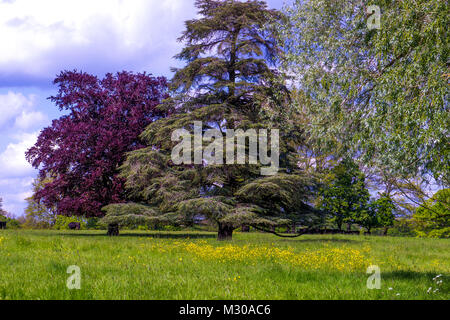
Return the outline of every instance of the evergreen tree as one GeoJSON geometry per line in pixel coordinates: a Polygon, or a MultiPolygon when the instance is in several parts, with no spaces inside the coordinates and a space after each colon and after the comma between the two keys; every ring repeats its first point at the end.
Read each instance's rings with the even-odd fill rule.
{"type": "MultiPolygon", "coordinates": [[[[295,111],[289,107],[289,93],[275,67],[280,53],[273,24],[283,18],[278,11],[268,9],[264,1],[198,0],[196,4],[201,18],[186,21],[186,28],[179,40],[186,44],[185,48],[175,57],[187,63],[184,68],[174,70],[175,74],[171,82],[172,96],[160,108],[171,116],[159,120],[148,126],[141,137],[149,144],[147,148],[131,152],[122,168],[122,175],[127,178],[126,186],[131,200],[142,203],[141,205],[129,204],[133,209],[133,219],[144,221],[191,224],[197,216],[204,217],[218,226],[218,239],[230,239],[234,229],[243,224],[265,229],[289,223],[305,214],[316,213],[307,203],[313,191],[312,182],[298,167],[296,155],[298,147],[303,141],[302,129],[296,127],[295,111]],[[225,134],[231,129],[280,129],[280,169],[276,175],[261,176],[261,153],[255,164],[210,164],[203,156],[201,164],[175,164],[170,157],[175,144],[170,138],[175,129],[185,129],[191,135],[195,131],[194,121],[202,121],[202,134],[209,129],[216,129],[225,134]]],[[[105,221],[126,224],[127,206],[118,204],[106,207],[105,221]]],[[[225,145],[226,152],[217,156],[225,163],[225,153],[234,152],[240,147],[250,149],[246,143],[236,146],[225,145]]]]}

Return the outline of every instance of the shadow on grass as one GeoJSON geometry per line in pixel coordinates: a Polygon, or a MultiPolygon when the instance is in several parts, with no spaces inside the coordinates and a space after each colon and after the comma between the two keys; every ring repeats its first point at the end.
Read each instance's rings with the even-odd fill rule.
{"type": "Polygon", "coordinates": [[[328,242],[339,243],[352,243],[357,244],[355,243],[360,243],[363,241],[350,239],[330,238],[316,238],[312,239],[299,237],[297,238],[280,238],[279,242],[290,242],[297,241],[303,243],[315,243],[319,242],[324,243],[328,242]]]}
{"type": "MultiPolygon", "coordinates": [[[[147,238],[151,237],[155,238],[176,239],[217,239],[217,232],[195,231],[180,232],[174,231],[164,231],[134,232],[131,230],[125,230],[120,232],[119,237],[126,237],[147,238]]],[[[354,239],[331,237],[320,235],[314,235],[312,239],[310,234],[294,238],[287,238],[277,237],[277,241],[290,243],[294,242],[309,243],[324,243],[328,242],[333,243],[351,243],[356,244],[364,242],[356,236],[352,236],[354,239]]],[[[35,231],[33,234],[43,236],[53,236],[76,237],[108,237],[105,230],[88,231],[84,230],[78,231],[63,231],[43,232],[35,231]]],[[[247,239],[235,239],[233,236],[233,240],[238,242],[243,241],[247,241],[247,239]]],[[[267,233],[258,233],[259,236],[267,233]]],[[[273,241],[271,239],[266,241],[273,241]]],[[[240,233],[241,235],[246,233],[240,233]]]]}
{"type": "MultiPolygon", "coordinates": [[[[156,238],[179,239],[195,239],[212,238],[216,238],[217,236],[216,234],[202,233],[172,233],[168,232],[162,233],[141,233],[125,232],[121,232],[118,237],[129,237],[156,238]]],[[[81,231],[80,232],[55,233],[51,235],[55,235],[69,237],[110,237],[106,233],[106,231],[103,233],[98,232],[94,233],[89,233],[81,231]]],[[[110,238],[115,238],[114,236],[110,238]]]]}
{"type": "Polygon", "coordinates": [[[428,280],[432,281],[432,280],[437,274],[433,272],[420,272],[408,270],[400,270],[398,271],[382,272],[381,275],[383,279],[388,280],[428,280]]]}

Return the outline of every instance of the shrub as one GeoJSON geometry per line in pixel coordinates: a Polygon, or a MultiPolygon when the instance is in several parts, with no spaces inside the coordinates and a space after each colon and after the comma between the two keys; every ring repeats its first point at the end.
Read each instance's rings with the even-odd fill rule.
{"type": "Polygon", "coordinates": [[[86,229],[97,230],[103,229],[103,228],[99,223],[99,218],[95,217],[91,217],[86,220],[86,229]]]}
{"type": "Polygon", "coordinates": [[[66,216],[58,215],[56,218],[53,228],[57,230],[67,230],[69,229],[68,225],[70,224],[68,223],[75,222],[80,223],[80,229],[86,229],[87,226],[86,219],[85,219],[81,217],[71,216],[66,216]]]}
{"type": "Polygon", "coordinates": [[[391,236],[415,236],[416,234],[414,231],[414,224],[413,220],[409,217],[403,217],[401,218],[397,218],[394,222],[394,223],[393,227],[388,230],[388,235],[391,236]]]}
{"type": "Polygon", "coordinates": [[[7,230],[8,229],[17,229],[21,227],[20,223],[18,220],[11,218],[5,216],[0,214],[0,221],[8,223],[6,225],[7,230]]]}

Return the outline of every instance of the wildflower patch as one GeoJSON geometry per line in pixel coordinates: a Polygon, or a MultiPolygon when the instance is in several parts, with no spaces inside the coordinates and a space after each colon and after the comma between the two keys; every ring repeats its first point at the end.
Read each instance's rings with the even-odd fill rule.
{"type": "Polygon", "coordinates": [[[328,270],[351,271],[364,271],[371,262],[368,256],[370,248],[365,248],[360,250],[347,247],[335,248],[324,247],[320,249],[297,252],[292,248],[283,249],[275,247],[247,245],[240,246],[231,244],[220,246],[213,246],[204,241],[191,242],[175,241],[171,243],[160,243],[152,245],[152,249],[162,253],[178,251],[190,253],[196,257],[207,261],[253,263],[256,261],[268,261],[272,263],[287,264],[307,270],[328,270]]]}

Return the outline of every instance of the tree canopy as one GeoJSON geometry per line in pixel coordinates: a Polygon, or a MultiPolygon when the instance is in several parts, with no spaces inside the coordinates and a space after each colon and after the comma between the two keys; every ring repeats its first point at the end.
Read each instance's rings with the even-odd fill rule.
{"type": "MultiPolygon", "coordinates": [[[[364,215],[368,215],[368,204],[370,197],[369,192],[366,185],[365,176],[359,169],[353,160],[349,159],[344,159],[330,171],[324,180],[323,186],[320,193],[320,204],[321,208],[332,215],[332,222],[333,220],[341,231],[342,224],[346,223],[350,224],[362,221],[364,215]]],[[[366,226],[369,226],[369,219],[366,220],[366,226]]]]}
{"type": "Polygon", "coordinates": [[[399,1],[381,0],[372,3],[379,7],[381,12],[380,28],[368,28],[368,20],[373,18],[364,2],[357,0],[340,1],[296,0],[293,5],[287,7],[285,23],[279,25],[282,43],[286,49],[285,69],[295,78],[294,84],[304,92],[301,103],[306,105],[311,121],[307,128],[317,142],[330,148],[340,147],[339,152],[363,161],[366,165],[381,168],[384,172],[397,176],[428,176],[443,185],[449,185],[450,169],[449,129],[450,123],[448,104],[448,58],[448,2],[439,0],[418,1],[412,0],[399,1]]]}
{"type": "Polygon", "coordinates": [[[55,223],[57,215],[56,211],[54,207],[48,207],[43,204],[42,201],[38,201],[32,196],[41,190],[46,184],[51,182],[51,179],[47,178],[42,179],[37,177],[32,183],[33,189],[33,195],[29,197],[25,199],[27,203],[27,207],[25,209],[25,215],[23,223],[23,226],[27,228],[51,228],[55,223]]]}
{"type": "MultiPolygon", "coordinates": [[[[185,45],[176,56],[185,66],[174,69],[171,81],[144,73],[118,72],[101,78],[79,71],[64,71],[54,81],[60,91],[49,99],[65,114],[41,132],[37,142],[26,154],[27,160],[40,170],[27,211],[31,220],[52,220],[54,215],[101,217],[111,235],[118,235],[120,227],[133,227],[143,224],[159,227],[163,224],[190,226],[197,222],[218,226],[218,239],[230,239],[235,228],[242,226],[280,234],[274,228],[286,227],[294,231],[299,222],[303,228],[295,236],[332,222],[341,230],[345,222],[349,231],[355,223],[369,232],[383,226],[385,234],[401,211],[407,218],[413,215],[416,233],[421,236],[448,236],[448,199],[439,192],[430,200],[427,191],[448,187],[450,174],[449,142],[447,2],[438,0],[404,1],[377,0],[371,7],[358,0],[296,0],[282,12],[268,8],[264,0],[195,0],[198,16],[187,21],[179,40],[185,45]],[[377,192],[377,199],[370,199],[377,192]]],[[[58,222],[69,221],[63,216],[58,222]]]]}
{"type": "Polygon", "coordinates": [[[142,147],[139,135],[148,124],[163,114],[156,106],[167,96],[167,86],[165,78],[156,78],[144,73],[138,74],[127,72],[108,74],[102,79],[86,73],[75,71],[64,71],[53,81],[59,88],[58,94],[49,98],[58,108],[67,114],[53,121],[52,125],[42,130],[35,145],[27,151],[26,156],[29,162],[40,171],[40,179],[48,178],[52,180],[34,193],[35,200],[50,208],[54,208],[58,214],[68,215],[99,216],[103,215],[101,208],[109,203],[125,201],[124,180],[118,176],[118,168],[125,160],[125,153],[142,147]]]}
{"type": "MultiPolygon", "coordinates": [[[[164,221],[182,222],[191,220],[197,216],[202,216],[219,226],[219,239],[230,238],[233,229],[243,224],[263,226],[273,226],[288,223],[290,218],[315,211],[307,204],[312,193],[313,185],[311,177],[305,175],[296,164],[296,149],[303,139],[301,130],[296,130],[295,116],[289,106],[289,94],[275,65],[281,51],[277,43],[273,24],[284,17],[277,11],[268,9],[264,1],[232,1],[200,0],[196,2],[200,17],[186,22],[186,28],[179,40],[186,45],[176,57],[187,63],[184,68],[174,69],[175,74],[171,82],[172,96],[159,108],[170,115],[149,125],[141,136],[147,143],[148,147],[130,153],[122,168],[131,200],[151,207],[144,210],[146,216],[158,217],[164,221]],[[261,154],[255,163],[230,164],[224,165],[207,163],[203,156],[201,164],[174,164],[171,158],[174,142],[168,139],[174,130],[185,129],[191,139],[195,128],[194,121],[202,121],[201,134],[213,128],[225,134],[231,129],[238,130],[275,128],[280,130],[280,171],[272,176],[261,176],[260,171],[262,165],[261,154]]],[[[110,216],[125,216],[117,211],[117,204],[105,208],[110,216]]],[[[237,147],[233,144],[224,147],[229,152],[235,152],[237,147]]],[[[248,152],[249,145],[245,142],[243,146],[248,152]]],[[[120,209],[126,211],[128,207],[120,205],[120,209]]],[[[200,158],[205,148],[193,152],[200,152],[200,158]]]]}
{"type": "Polygon", "coordinates": [[[413,216],[413,220],[415,224],[415,231],[419,237],[450,237],[450,189],[447,188],[436,192],[431,199],[427,200],[424,206],[417,208],[413,216]]]}

